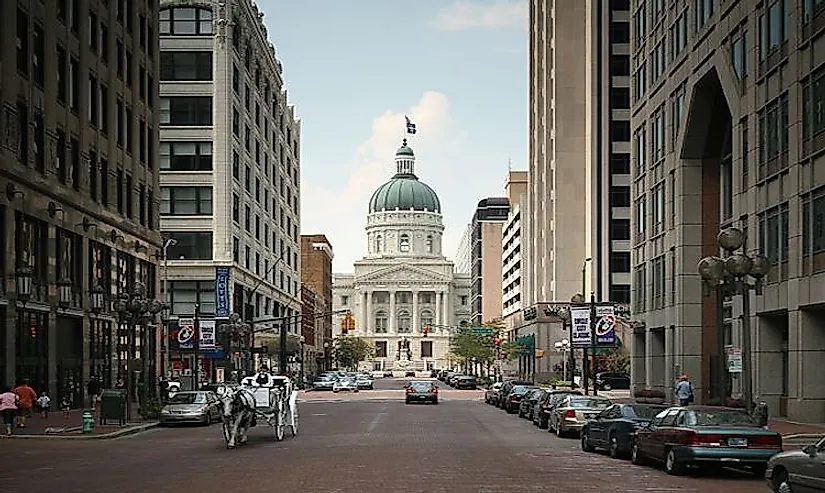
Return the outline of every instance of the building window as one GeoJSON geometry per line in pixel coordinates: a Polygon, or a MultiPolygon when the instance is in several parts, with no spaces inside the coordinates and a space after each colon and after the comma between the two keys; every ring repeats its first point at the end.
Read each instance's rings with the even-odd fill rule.
{"type": "Polygon", "coordinates": [[[715,0],[695,0],[694,3],[696,26],[697,31],[701,30],[708,22],[713,13],[715,0]]]}
{"type": "Polygon", "coordinates": [[[612,153],[610,157],[610,174],[630,174],[630,155],[626,153],[612,153]]]}
{"type": "Polygon", "coordinates": [[[731,43],[731,59],[734,71],[740,80],[745,79],[747,72],[747,56],[748,52],[747,37],[747,31],[743,31],[734,37],[731,43]]]}
{"type": "Polygon", "coordinates": [[[660,40],[656,45],[650,56],[651,56],[651,81],[656,81],[666,73],[666,53],[664,40],[660,40]]]}
{"type": "Polygon", "coordinates": [[[168,287],[172,313],[179,316],[192,315],[195,313],[195,305],[199,303],[198,313],[203,314],[215,314],[215,281],[168,281],[168,287]]]}
{"type": "Polygon", "coordinates": [[[611,109],[630,109],[630,89],[626,87],[612,87],[610,90],[610,105],[611,109]]]}
{"type": "Polygon", "coordinates": [[[610,42],[616,44],[620,44],[629,43],[630,39],[630,26],[628,22],[611,22],[610,27],[610,42]]]}
{"type": "Polygon", "coordinates": [[[187,52],[179,51],[161,51],[160,77],[162,81],[211,81],[213,76],[212,51],[191,51],[187,52]]]}
{"type": "Polygon", "coordinates": [[[427,253],[433,253],[433,238],[430,234],[426,238],[425,242],[425,246],[427,253]]]}
{"type": "Polygon", "coordinates": [[[432,312],[428,310],[421,311],[421,328],[426,327],[432,329],[434,324],[434,317],[432,312]]]}
{"type": "Polygon", "coordinates": [[[653,117],[651,132],[652,136],[652,140],[653,162],[655,163],[664,158],[666,149],[665,142],[665,108],[663,104],[657,110],[653,117]]]}
{"type": "Polygon", "coordinates": [[[664,227],[665,207],[665,183],[663,181],[654,186],[652,193],[652,218],[653,234],[657,234],[663,231],[664,227]]]}
{"type": "Polygon", "coordinates": [[[802,0],[803,22],[806,24],[810,22],[814,16],[820,14],[825,7],[825,0],[802,0]]]}
{"type": "Polygon", "coordinates": [[[631,300],[631,289],[630,285],[624,285],[610,284],[610,302],[621,304],[629,304],[631,300]]]}
{"type": "Polygon", "coordinates": [[[169,246],[167,252],[167,258],[171,260],[212,260],[212,245],[213,233],[210,231],[206,232],[176,231],[171,232],[162,232],[163,237],[175,239],[177,243],[169,246]]]}
{"type": "Polygon", "coordinates": [[[676,20],[670,28],[671,50],[671,55],[672,59],[676,59],[687,47],[688,35],[688,11],[684,10],[677,18],[676,20]]]}
{"type": "Polygon", "coordinates": [[[630,76],[630,59],[629,55],[610,55],[610,72],[611,76],[630,76]]]}
{"type": "Polygon", "coordinates": [[[161,215],[212,215],[212,187],[161,187],[161,215]]]}
{"type": "Polygon", "coordinates": [[[769,258],[774,265],[789,261],[788,255],[789,247],[789,213],[788,204],[786,203],[768,210],[759,216],[759,230],[760,249],[762,254],[769,258]]]}
{"type": "Polygon", "coordinates": [[[816,192],[814,196],[805,200],[803,204],[803,215],[802,219],[803,225],[802,229],[803,233],[803,255],[819,254],[825,251],[825,189],[821,189],[816,192]]]}
{"type": "Polygon", "coordinates": [[[788,118],[788,94],[784,94],[767,105],[759,112],[760,136],[760,166],[788,151],[789,116],[788,118]]]}
{"type": "Polygon", "coordinates": [[[160,142],[160,167],[163,170],[178,171],[208,171],[212,170],[212,142],[160,142]]]}
{"type": "Polygon", "coordinates": [[[421,358],[433,358],[433,341],[421,341],[421,358]]]}
{"type": "Polygon", "coordinates": [[[685,90],[684,86],[680,86],[671,96],[671,138],[674,149],[675,148],[678,138],[685,109],[685,90]]]}
{"type": "Polygon", "coordinates": [[[387,313],[383,311],[378,311],[375,316],[375,333],[387,333],[388,329],[388,320],[387,313]]]}
{"type": "Polygon", "coordinates": [[[646,2],[636,2],[638,8],[633,16],[634,30],[633,35],[635,46],[634,48],[638,50],[640,46],[644,43],[647,34],[646,11],[646,2]]]}
{"type": "Polygon", "coordinates": [[[660,309],[664,308],[665,296],[665,278],[666,274],[665,257],[666,256],[662,255],[651,261],[652,269],[652,310],[660,309]]]}
{"type": "Polygon", "coordinates": [[[408,234],[401,234],[399,240],[399,251],[403,253],[406,253],[410,251],[410,238],[408,234]]]}
{"type": "Polygon", "coordinates": [[[645,195],[636,200],[635,204],[636,234],[637,240],[645,239],[646,223],[646,206],[645,195]]]}
{"type": "Polygon", "coordinates": [[[192,35],[210,35],[213,33],[212,24],[212,11],[206,8],[199,8],[176,7],[174,8],[160,9],[160,35],[179,35],[183,36],[192,35]]]}
{"type": "Polygon", "coordinates": [[[610,207],[630,207],[630,187],[626,186],[611,186],[610,191],[610,207]]]}
{"type": "Polygon", "coordinates": [[[630,219],[614,219],[616,218],[610,220],[610,240],[630,240],[630,219]]]}
{"type": "Polygon", "coordinates": [[[19,9],[17,11],[16,38],[16,52],[17,70],[22,75],[27,76],[29,72],[29,18],[23,10],[19,9]]]}
{"type": "Polygon", "coordinates": [[[176,97],[161,98],[160,103],[160,123],[163,125],[174,126],[207,126],[212,125],[212,97],[194,96],[180,96],[176,97]]]}
{"type": "Polygon", "coordinates": [[[788,39],[789,25],[788,26],[789,19],[786,11],[785,0],[775,0],[766,7],[767,15],[763,14],[760,17],[760,54],[762,61],[766,60],[768,56],[778,49],[788,39]]]}
{"type": "Polygon", "coordinates": [[[647,306],[646,301],[646,266],[643,264],[637,266],[634,273],[633,292],[633,297],[632,301],[634,312],[644,312],[647,306]]]}
{"type": "MultiPolygon", "coordinates": [[[[727,220],[731,219],[733,215],[734,177],[733,163],[732,154],[728,154],[720,160],[720,185],[722,212],[722,216],[723,220],[727,220]]],[[[729,128],[727,139],[730,139],[730,130],[729,128]]]]}
{"type": "Polygon", "coordinates": [[[610,252],[610,264],[609,268],[611,273],[629,273],[631,270],[631,263],[630,252],[610,252]]]}
{"type": "Polygon", "coordinates": [[[635,133],[634,140],[634,155],[637,173],[637,176],[643,174],[646,168],[646,130],[644,124],[641,125],[635,133]]]}
{"type": "Polygon", "coordinates": [[[387,348],[387,341],[378,341],[375,343],[376,347],[375,358],[386,358],[388,353],[387,348]]]}
{"type": "Polygon", "coordinates": [[[612,142],[630,142],[630,122],[625,120],[613,120],[610,124],[610,138],[612,142]]]}
{"type": "Polygon", "coordinates": [[[637,69],[634,75],[634,97],[637,102],[643,99],[646,93],[647,87],[646,70],[646,66],[645,62],[640,62],[642,63],[637,64],[637,69]]]}
{"type": "Polygon", "coordinates": [[[375,253],[381,253],[383,250],[383,237],[380,235],[376,235],[374,249],[375,247],[375,253]]]}
{"type": "Polygon", "coordinates": [[[817,135],[825,129],[825,69],[820,69],[813,73],[809,79],[805,82],[803,89],[803,139],[808,140],[817,135]]]}
{"type": "Polygon", "coordinates": [[[398,326],[397,328],[399,333],[411,333],[411,321],[410,312],[406,310],[402,310],[398,312],[398,326]]]}

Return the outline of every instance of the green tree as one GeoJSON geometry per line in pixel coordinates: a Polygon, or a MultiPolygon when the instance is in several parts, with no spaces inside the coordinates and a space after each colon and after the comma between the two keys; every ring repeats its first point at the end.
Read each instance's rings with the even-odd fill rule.
{"type": "Polygon", "coordinates": [[[629,373],[630,369],[630,355],[626,352],[614,349],[600,355],[598,359],[598,364],[601,371],[618,372],[629,373]]]}
{"type": "Polygon", "coordinates": [[[450,344],[451,353],[465,368],[478,370],[483,367],[489,368],[496,359],[496,353],[495,338],[500,336],[506,328],[502,319],[498,318],[481,324],[493,330],[492,334],[479,334],[473,331],[473,327],[466,325],[459,327],[451,339],[450,344]]]}
{"type": "Polygon", "coordinates": [[[360,362],[374,355],[375,349],[374,345],[370,342],[359,337],[351,336],[343,336],[336,339],[333,346],[333,357],[338,364],[339,368],[342,368],[355,370],[360,362]]]}

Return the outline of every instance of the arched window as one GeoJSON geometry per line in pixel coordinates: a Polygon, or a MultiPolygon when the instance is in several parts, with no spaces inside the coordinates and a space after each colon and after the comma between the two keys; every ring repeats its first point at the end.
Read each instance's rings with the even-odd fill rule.
{"type": "Polygon", "coordinates": [[[212,20],[213,18],[211,9],[199,7],[173,7],[160,10],[159,15],[160,22],[159,25],[161,35],[178,35],[183,36],[212,35],[213,31],[212,20]]]}
{"type": "Polygon", "coordinates": [[[401,234],[401,235],[399,239],[399,251],[405,253],[409,252],[410,250],[410,240],[409,235],[405,234],[401,234]]]}
{"type": "Polygon", "coordinates": [[[469,325],[469,322],[466,320],[461,320],[459,324],[460,327],[465,327],[469,325]]]}
{"type": "Polygon", "coordinates": [[[433,251],[433,237],[429,234],[426,239],[426,249],[427,253],[432,253],[433,251]]]}
{"type": "Polygon", "coordinates": [[[429,327],[432,333],[436,327],[433,327],[434,321],[433,313],[429,310],[425,310],[421,312],[421,328],[418,329],[420,330],[424,327],[429,327]]]}
{"type": "Polygon", "coordinates": [[[398,333],[411,333],[411,321],[410,312],[406,310],[402,310],[398,312],[398,333]]]}
{"type": "Polygon", "coordinates": [[[374,247],[376,253],[381,253],[383,250],[383,239],[381,235],[380,234],[375,236],[374,247]]]}
{"type": "Polygon", "coordinates": [[[377,312],[375,316],[375,333],[387,333],[388,326],[388,322],[387,313],[383,310],[377,312]]]}

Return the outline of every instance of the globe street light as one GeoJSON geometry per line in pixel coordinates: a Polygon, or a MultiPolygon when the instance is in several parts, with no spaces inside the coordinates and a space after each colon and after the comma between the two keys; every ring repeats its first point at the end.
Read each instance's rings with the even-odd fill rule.
{"type": "MultiPolygon", "coordinates": [[[[564,379],[567,380],[567,351],[571,351],[570,342],[568,339],[563,339],[554,343],[554,348],[558,351],[562,353],[563,357],[563,371],[564,379]]],[[[572,378],[571,378],[570,381],[572,385],[572,378]]]]}
{"type": "MultiPolygon", "coordinates": [[[[753,407],[752,370],[751,363],[750,298],[750,290],[754,289],[757,295],[762,294],[762,281],[771,269],[771,260],[760,254],[750,256],[745,253],[735,253],[745,245],[746,236],[743,231],[737,228],[727,228],[719,232],[717,239],[719,245],[728,255],[724,258],[710,256],[702,258],[697,265],[697,270],[704,283],[706,293],[711,287],[717,290],[717,302],[720,308],[725,296],[742,295],[742,375],[743,393],[747,411],[752,413],[753,407]]],[[[722,320],[717,309],[717,386],[716,391],[718,398],[724,395],[724,384],[726,368],[724,354],[725,344],[723,331],[721,329],[722,320]]]]}
{"type": "MultiPolygon", "coordinates": [[[[573,331],[573,327],[571,319],[571,311],[569,307],[562,307],[558,313],[559,318],[562,320],[564,328],[568,329],[568,340],[568,346],[571,344],[573,331]]],[[[565,367],[571,370],[570,380],[572,384],[574,378],[575,360],[574,361],[575,356],[571,347],[569,353],[570,354],[565,354],[565,367]]],[[[565,369],[565,380],[567,377],[567,372],[565,369]]]]}

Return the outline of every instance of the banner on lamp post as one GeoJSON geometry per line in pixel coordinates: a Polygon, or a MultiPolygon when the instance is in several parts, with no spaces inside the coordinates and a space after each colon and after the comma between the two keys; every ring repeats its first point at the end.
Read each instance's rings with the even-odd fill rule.
{"type": "Polygon", "coordinates": [[[571,307],[570,311],[571,315],[572,335],[571,346],[579,348],[589,347],[591,344],[590,307],[571,307]]]}
{"type": "Polygon", "coordinates": [[[216,348],[216,324],[215,320],[199,320],[200,340],[200,349],[204,349],[208,350],[216,348]]]}
{"type": "Polygon", "coordinates": [[[596,345],[612,346],[616,344],[616,321],[614,305],[601,305],[596,307],[596,318],[595,325],[596,345]]]}

